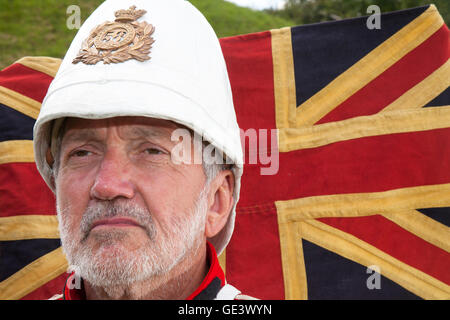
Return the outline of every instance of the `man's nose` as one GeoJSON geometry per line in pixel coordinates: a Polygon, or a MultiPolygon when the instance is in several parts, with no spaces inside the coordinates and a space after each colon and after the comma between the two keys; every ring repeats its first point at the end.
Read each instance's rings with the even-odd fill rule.
{"type": "Polygon", "coordinates": [[[91,197],[100,200],[112,200],[118,198],[126,198],[130,199],[134,197],[135,191],[135,187],[130,178],[131,176],[131,170],[130,165],[123,155],[122,158],[118,153],[112,152],[108,152],[103,159],[100,165],[93,185],[91,189],[91,197]]]}

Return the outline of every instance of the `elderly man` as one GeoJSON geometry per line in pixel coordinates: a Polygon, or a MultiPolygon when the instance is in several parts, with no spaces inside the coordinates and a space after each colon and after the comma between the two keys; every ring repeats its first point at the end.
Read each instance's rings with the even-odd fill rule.
{"type": "Polygon", "coordinates": [[[226,68],[217,38],[204,17],[185,0],[148,0],[120,1],[109,0],[102,4],[86,21],[73,41],[47,94],[35,127],[35,156],[39,171],[56,196],[62,246],[73,271],[59,299],[238,299],[240,291],[227,283],[216,257],[226,246],[232,234],[242,172],[242,150],[226,68]]]}

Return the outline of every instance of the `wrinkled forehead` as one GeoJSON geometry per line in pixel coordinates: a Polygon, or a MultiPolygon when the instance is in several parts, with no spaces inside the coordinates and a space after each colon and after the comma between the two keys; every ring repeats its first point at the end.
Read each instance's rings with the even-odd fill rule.
{"type": "Polygon", "coordinates": [[[128,116],[124,116],[120,117],[117,117],[101,119],[94,119],[72,118],[74,117],[65,118],[63,125],[65,132],[75,129],[81,130],[79,129],[100,129],[110,127],[119,127],[123,128],[130,127],[134,127],[153,128],[160,131],[165,130],[172,131],[178,128],[185,127],[172,121],[168,120],[152,118],[148,117],[128,116]]]}
{"type": "Polygon", "coordinates": [[[100,119],[65,118],[59,130],[59,136],[65,140],[72,138],[81,138],[91,136],[100,136],[105,135],[108,129],[114,129],[122,137],[131,139],[141,137],[156,137],[170,139],[172,132],[177,129],[182,128],[188,130],[190,133],[190,130],[183,126],[172,121],[162,119],[158,119],[146,117],[125,116],[123,117],[119,117],[100,119]]]}

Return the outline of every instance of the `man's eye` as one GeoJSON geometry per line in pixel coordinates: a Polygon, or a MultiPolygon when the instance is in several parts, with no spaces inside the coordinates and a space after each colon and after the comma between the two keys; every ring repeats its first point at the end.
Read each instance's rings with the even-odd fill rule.
{"type": "Polygon", "coordinates": [[[72,156],[79,157],[83,157],[87,156],[91,154],[91,152],[86,150],[77,150],[72,153],[72,156]]]}
{"type": "Polygon", "coordinates": [[[155,155],[162,154],[163,154],[163,152],[155,148],[147,148],[143,151],[147,154],[155,155]]]}

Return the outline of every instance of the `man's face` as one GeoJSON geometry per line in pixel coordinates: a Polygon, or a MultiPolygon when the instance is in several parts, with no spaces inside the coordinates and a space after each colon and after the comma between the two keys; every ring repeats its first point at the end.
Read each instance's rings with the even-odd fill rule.
{"type": "Polygon", "coordinates": [[[56,193],[62,243],[70,264],[75,265],[81,276],[92,284],[101,286],[127,284],[169,271],[175,264],[192,254],[205,239],[206,198],[204,189],[205,175],[201,164],[176,164],[171,161],[171,150],[179,142],[171,140],[171,132],[178,128],[173,122],[140,117],[119,117],[110,119],[92,120],[72,118],[65,121],[65,132],[61,144],[58,173],[56,177],[56,193]]]}

